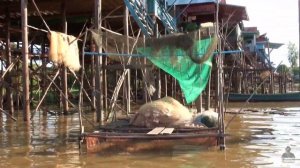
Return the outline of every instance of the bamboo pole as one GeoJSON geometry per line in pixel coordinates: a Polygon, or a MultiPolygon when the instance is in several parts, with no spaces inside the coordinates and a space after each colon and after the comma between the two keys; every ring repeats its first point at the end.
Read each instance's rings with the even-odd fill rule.
{"type": "MultiPolygon", "coordinates": [[[[299,19],[298,23],[299,29],[298,34],[299,32],[299,38],[298,36],[299,40],[298,43],[299,41],[298,46],[299,44],[298,48],[298,52],[300,49],[300,0],[298,0],[298,19],[299,19]]],[[[300,52],[297,53],[299,54],[298,56],[299,64],[298,63],[299,71],[299,75],[298,73],[299,77],[298,85],[299,87],[299,91],[300,91],[300,52]]]]}
{"type": "Polygon", "coordinates": [[[169,96],[168,95],[168,74],[166,73],[164,73],[164,77],[165,85],[164,83],[165,91],[165,97],[169,96]]]}
{"type": "MultiPolygon", "coordinates": [[[[6,111],[1,108],[0,107],[0,111],[6,115],[14,121],[17,121],[17,119],[13,117],[10,113],[6,111]]],[[[1,118],[1,117],[0,116],[0,118],[1,118]]]]}
{"type": "MultiPolygon", "coordinates": [[[[161,73],[160,68],[157,68],[157,70],[155,80],[155,86],[156,90],[154,96],[155,99],[160,99],[161,97],[161,73]]],[[[155,37],[158,38],[159,36],[159,31],[158,26],[157,19],[154,15],[152,20],[155,22],[155,37]]]]}
{"type": "MultiPolygon", "coordinates": [[[[103,125],[104,118],[103,105],[103,90],[102,65],[102,57],[100,57],[96,56],[95,59],[96,68],[95,85],[96,90],[99,90],[95,93],[96,95],[96,113],[97,119],[96,117],[97,123],[98,121],[100,125],[103,125]]],[[[102,22],[101,24],[102,12],[102,0],[95,0],[95,28],[98,30],[102,29],[101,28],[102,22]]],[[[97,49],[96,52],[102,53],[102,44],[100,44],[97,49]]],[[[99,39],[100,42],[102,42],[102,39],[99,39]]]]}
{"type": "MultiPolygon", "coordinates": [[[[92,56],[91,59],[91,63],[90,67],[91,75],[90,73],[91,77],[90,78],[91,82],[90,80],[91,86],[91,91],[92,99],[91,97],[92,104],[92,108],[94,111],[96,106],[96,102],[95,91],[96,93],[95,86],[95,62],[96,56],[92,56]]],[[[91,42],[91,46],[90,51],[92,52],[96,52],[96,46],[93,41],[94,40],[89,41],[91,42]]]]}
{"type": "MultiPolygon", "coordinates": [[[[42,21],[46,27],[48,32],[50,32],[51,31],[49,27],[43,17],[38,7],[35,2],[35,0],[31,0],[35,8],[38,13],[38,14],[42,20],[42,21]]],[[[26,7],[27,9],[28,1],[28,0],[26,0],[26,7]]],[[[27,29],[27,24],[26,27],[27,29]]]]}
{"type": "Polygon", "coordinates": [[[49,90],[52,84],[53,84],[59,73],[59,71],[57,71],[55,75],[46,89],[45,92],[40,101],[36,107],[35,112],[38,110],[43,101],[47,94],[47,93],[49,90]]]}
{"type": "MultiPolygon", "coordinates": [[[[47,67],[47,59],[44,57],[40,58],[42,59],[42,94],[45,93],[46,87],[45,87],[46,85],[46,81],[47,69],[46,65],[47,67]]],[[[42,51],[41,52],[43,56],[44,56],[46,52],[45,37],[43,37],[42,46],[41,44],[42,49],[41,47],[42,51]]],[[[40,100],[40,95],[39,97],[39,102],[40,100]]]]}
{"type": "Polygon", "coordinates": [[[211,74],[210,74],[206,88],[206,93],[205,106],[204,108],[205,110],[209,110],[211,102],[210,101],[210,96],[211,98],[210,94],[211,95],[210,91],[211,93],[211,74]]]}
{"type": "MultiPolygon", "coordinates": [[[[218,84],[217,89],[218,90],[217,94],[218,98],[218,105],[217,110],[219,114],[219,125],[220,137],[219,142],[220,148],[221,150],[225,150],[225,136],[224,117],[224,113],[223,94],[223,89],[224,85],[223,74],[223,58],[221,54],[221,48],[222,50],[221,44],[221,40],[219,40],[218,45],[218,49],[219,53],[217,59],[218,84]]],[[[217,0],[217,5],[216,3],[217,8],[216,13],[216,28],[215,33],[219,36],[220,36],[219,33],[219,0],[217,0]]]]}
{"type": "MultiPolygon", "coordinates": [[[[4,95],[3,89],[5,88],[2,86],[4,85],[0,84],[0,108],[3,108],[3,93],[4,95]]],[[[3,81],[3,76],[2,78],[3,70],[3,66],[4,68],[2,60],[0,60],[1,66],[1,71],[0,76],[1,74],[0,81],[2,83],[3,81]]],[[[2,116],[3,115],[0,115],[0,119],[2,116]]]]}
{"type": "Polygon", "coordinates": [[[27,29],[28,21],[28,11],[27,13],[28,0],[21,0],[21,9],[22,27],[22,46],[23,64],[23,103],[24,121],[30,121],[30,109],[29,90],[29,78],[28,59],[28,27],[27,29]]]}
{"type": "Polygon", "coordinates": [[[82,119],[82,115],[83,109],[82,111],[83,103],[83,97],[82,93],[84,85],[84,78],[85,70],[85,66],[84,61],[85,63],[84,56],[84,51],[86,50],[84,50],[86,42],[87,36],[87,30],[86,30],[83,43],[82,50],[82,63],[81,67],[82,65],[81,76],[81,82],[79,96],[79,106],[78,104],[79,110],[79,117],[80,131],[81,135],[84,131],[84,129],[82,119]]]}
{"type": "MultiPolygon", "coordinates": [[[[131,109],[130,103],[131,101],[131,94],[130,96],[131,90],[131,79],[130,81],[131,75],[131,71],[132,70],[128,69],[128,73],[127,73],[125,82],[123,86],[124,86],[126,101],[126,110],[127,116],[130,113],[131,109]]],[[[130,53],[129,40],[129,11],[127,7],[125,7],[124,16],[124,34],[126,37],[126,53],[128,54],[132,54],[130,53]]]]}
{"type": "MultiPolygon", "coordinates": [[[[62,87],[61,100],[62,98],[63,112],[64,114],[68,114],[69,109],[68,98],[68,85],[67,80],[68,76],[67,73],[67,69],[63,64],[61,67],[61,76],[62,80],[61,83],[62,87]],[[64,95],[66,96],[62,96],[62,92],[64,95]]],[[[62,14],[62,22],[63,32],[67,34],[67,23],[66,14],[66,0],[63,0],[61,8],[62,14]]]]}
{"type": "MultiPolygon", "coordinates": [[[[10,44],[10,33],[9,29],[11,24],[10,15],[10,13],[7,7],[6,12],[6,45],[6,49],[7,65],[11,65],[12,63],[11,47],[10,44]]],[[[13,97],[13,93],[11,88],[9,87],[7,87],[7,98],[9,113],[11,115],[13,115],[14,111],[13,97]]],[[[11,73],[11,69],[7,70],[7,72],[8,75],[6,77],[6,81],[10,84],[12,83],[12,79],[10,73],[11,73]]]]}

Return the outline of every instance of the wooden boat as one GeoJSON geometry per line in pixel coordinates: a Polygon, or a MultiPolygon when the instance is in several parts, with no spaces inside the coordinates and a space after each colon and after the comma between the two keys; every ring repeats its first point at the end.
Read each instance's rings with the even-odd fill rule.
{"type": "Polygon", "coordinates": [[[150,131],[155,129],[141,128],[127,128],[109,129],[105,128],[98,131],[90,133],[83,133],[81,137],[82,137],[83,141],[83,145],[81,145],[87,153],[91,153],[124,152],[138,152],[158,150],[160,151],[164,150],[168,150],[172,149],[176,145],[198,145],[213,146],[217,145],[217,141],[219,136],[218,129],[216,128],[190,128],[174,129],[173,133],[165,134],[149,134],[150,131]]]}
{"type": "Polygon", "coordinates": [[[273,94],[253,94],[255,95],[247,94],[229,93],[228,97],[228,101],[237,102],[244,102],[248,100],[250,98],[249,102],[250,101],[255,102],[270,102],[287,101],[300,101],[300,92],[291,92],[291,93],[273,94]]]}

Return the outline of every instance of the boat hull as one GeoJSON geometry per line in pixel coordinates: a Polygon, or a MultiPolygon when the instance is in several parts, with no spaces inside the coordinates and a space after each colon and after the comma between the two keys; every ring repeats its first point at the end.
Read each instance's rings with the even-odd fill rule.
{"type": "Polygon", "coordinates": [[[167,150],[171,150],[174,146],[183,145],[194,145],[201,146],[199,145],[209,146],[213,146],[217,145],[217,141],[219,136],[217,129],[202,128],[200,129],[187,129],[183,131],[179,132],[175,132],[171,134],[161,135],[149,135],[145,132],[109,132],[87,133],[82,134],[84,150],[88,153],[94,153],[123,152],[128,152],[130,153],[148,151],[153,151],[157,150],[160,151],[167,150]]]}
{"type": "Polygon", "coordinates": [[[300,101],[300,92],[296,92],[294,93],[274,94],[253,94],[255,95],[248,94],[244,94],[230,93],[228,96],[228,101],[237,102],[244,102],[248,100],[252,102],[271,102],[288,101],[300,101]]]}

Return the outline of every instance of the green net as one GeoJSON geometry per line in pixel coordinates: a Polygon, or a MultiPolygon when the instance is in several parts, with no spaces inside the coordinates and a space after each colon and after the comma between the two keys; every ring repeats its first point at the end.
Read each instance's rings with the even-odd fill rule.
{"type": "Polygon", "coordinates": [[[194,39],[189,35],[183,37],[176,37],[172,40],[173,39],[164,39],[155,41],[151,41],[148,46],[139,48],[136,50],[143,55],[144,55],[155,65],[171,75],[176,79],[177,79],[184,94],[185,99],[188,104],[196,100],[205,88],[209,79],[212,65],[212,58],[213,52],[216,47],[216,37],[199,40],[194,39]],[[202,62],[195,63],[195,60],[202,60],[202,62]],[[206,57],[208,59],[200,59],[206,57]]]}

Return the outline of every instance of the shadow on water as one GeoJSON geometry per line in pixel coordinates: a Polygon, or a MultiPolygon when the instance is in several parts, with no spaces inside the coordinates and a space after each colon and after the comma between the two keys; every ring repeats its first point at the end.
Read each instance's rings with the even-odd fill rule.
{"type": "MultiPolygon", "coordinates": [[[[300,138],[300,134],[298,130],[300,126],[300,107],[290,108],[296,103],[268,104],[259,104],[251,103],[248,108],[276,108],[281,110],[281,113],[259,112],[255,112],[243,114],[239,114],[233,121],[226,131],[229,135],[226,140],[226,150],[222,152],[216,147],[203,147],[183,145],[181,146],[175,146],[171,151],[160,151],[131,154],[123,152],[119,153],[112,153],[107,155],[91,154],[79,155],[78,143],[79,123],[77,114],[66,116],[61,116],[45,115],[36,113],[30,126],[26,126],[19,115],[18,121],[14,122],[4,116],[0,120],[0,167],[128,167],[132,168],[149,167],[176,167],[180,168],[213,167],[300,167],[300,138]],[[280,158],[288,145],[291,149],[297,159],[290,161],[284,161],[280,158]]],[[[92,120],[95,115],[89,114],[86,116],[92,120]]],[[[242,104],[231,104],[232,107],[238,107],[242,104]]],[[[91,129],[88,123],[84,123],[87,129],[91,129]]],[[[226,119],[231,118],[232,114],[227,114],[226,119]]]]}

